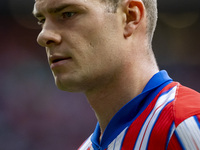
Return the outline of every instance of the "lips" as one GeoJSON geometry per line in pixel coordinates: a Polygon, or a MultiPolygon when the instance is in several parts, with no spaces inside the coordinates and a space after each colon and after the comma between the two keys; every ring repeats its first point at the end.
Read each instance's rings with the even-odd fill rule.
{"type": "Polygon", "coordinates": [[[50,56],[49,59],[50,64],[51,68],[53,68],[61,65],[72,59],[71,57],[59,56],[57,56],[53,55],[55,56],[50,56]]]}
{"type": "Polygon", "coordinates": [[[67,59],[69,58],[57,58],[53,60],[52,63],[56,63],[60,61],[62,61],[67,59]]]}

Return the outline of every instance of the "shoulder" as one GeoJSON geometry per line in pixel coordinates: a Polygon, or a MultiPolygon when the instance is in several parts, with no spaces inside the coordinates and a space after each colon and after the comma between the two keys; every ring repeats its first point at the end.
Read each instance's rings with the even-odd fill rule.
{"type": "Polygon", "coordinates": [[[174,112],[175,126],[177,126],[182,122],[187,119],[193,116],[200,115],[200,93],[182,85],[178,83],[177,84],[177,88],[174,103],[174,112]]]}
{"type": "Polygon", "coordinates": [[[200,149],[200,93],[182,85],[174,81],[175,85],[175,94],[174,99],[170,105],[171,110],[173,117],[173,121],[170,132],[169,137],[168,145],[168,149],[200,149]]]}
{"type": "Polygon", "coordinates": [[[170,140],[168,147],[168,149],[172,149],[176,147],[176,149],[200,149],[200,93],[197,92],[187,87],[186,87],[179,84],[177,86],[176,94],[173,106],[174,120],[173,133],[170,140]]]}

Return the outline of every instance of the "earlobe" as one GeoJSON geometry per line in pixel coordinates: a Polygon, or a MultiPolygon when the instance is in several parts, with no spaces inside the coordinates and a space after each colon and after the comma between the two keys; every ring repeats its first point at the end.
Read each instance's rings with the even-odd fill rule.
{"type": "Polygon", "coordinates": [[[126,38],[132,35],[135,30],[138,26],[143,17],[144,10],[144,6],[142,2],[139,0],[128,0],[126,4],[126,22],[124,30],[124,37],[126,38]]]}

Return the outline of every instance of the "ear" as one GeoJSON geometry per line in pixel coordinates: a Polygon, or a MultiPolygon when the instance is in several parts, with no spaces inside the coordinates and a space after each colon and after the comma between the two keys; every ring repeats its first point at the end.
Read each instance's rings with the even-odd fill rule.
{"type": "Polygon", "coordinates": [[[143,18],[145,9],[144,6],[143,2],[140,0],[127,0],[127,2],[125,4],[126,19],[124,31],[124,37],[126,38],[132,35],[135,30],[138,26],[143,18]]]}

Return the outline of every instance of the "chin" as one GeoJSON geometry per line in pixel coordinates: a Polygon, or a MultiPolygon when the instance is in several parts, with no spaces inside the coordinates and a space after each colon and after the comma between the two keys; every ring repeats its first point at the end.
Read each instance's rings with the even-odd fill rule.
{"type": "Polygon", "coordinates": [[[58,89],[63,90],[61,91],[74,92],[83,92],[83,90],[80,85],[79,87],[77,83],[76,84],[71,82],[65,82],[55,81],[55,83],[58,89]]]}

